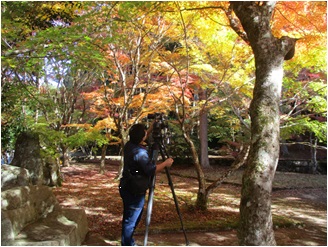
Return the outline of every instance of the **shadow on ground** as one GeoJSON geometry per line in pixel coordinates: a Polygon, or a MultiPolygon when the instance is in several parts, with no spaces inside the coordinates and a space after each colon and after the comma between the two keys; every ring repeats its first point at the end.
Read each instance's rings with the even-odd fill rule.
{"type": "MultiPolygon", "coordinates": [[[[97,164],[78,164],[61,169],[66,179],[62,187],[53,189],[61,206],[69,208],[83,208],[87,214],[89,225],[89,232],[83,245],[90,246],[120,246],[120,240],[122,205],[117,188],[118,184],[116,179],[118,166],[114,164],[107,165],[105,174],[99,174],[97,164]]],[[[209,204],[209,211],[205,213],[190,211],[190,206],[194,202],[197,189],[197,180],[190,176],[184,177],[182,173],[189,173],[193,171],[176,171],[172,170],[172,179],[174,183],[190,245],[211,246],[234,246],[238,245],[236,230],[232,223],[237,220],[239,212],[240,187],[237,183],[241,178],[233,177],[234,181],[222,185],[211,194],[209,204]],[[222,222],[227,219],[228,223],[226,227],[222,222]]],[[[275,189],[272,194],[272,211],[274,219],[288,219],[288,222],[293,222],[287,227],[282,227],[278,224],[274,224],[277,245],[292,246],[327,246],[327,196],[326,181],[317,182],[309,186],[305,185],[306,180],[310,181],[308,176],[296,175],[302,182],[298,189],[289,187],[275,189]]],[[[179,231],[180,227],[174,204],[165,175],[161,174],[157,176],[154,205],[148,241],[148,245],[163,246],[180,246],[187,244],[183,233],[179,231]]],[[[143,245],[144,233],[145,226],[143,221],[139,226],[135,237],[139,245],[143,245]]],[[[279,179],[285,183],[290,178],[291,174],[287,174],[279,173],[279,179]]],[[[220,174],[220,169],[209,172],[220,174]]]]}

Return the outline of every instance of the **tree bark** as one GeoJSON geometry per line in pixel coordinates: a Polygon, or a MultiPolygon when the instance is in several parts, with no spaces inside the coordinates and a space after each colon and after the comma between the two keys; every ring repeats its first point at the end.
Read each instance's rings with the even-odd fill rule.
{"type": "Polygon", "coordinates": [[[317,156],[317,139],[316,137],[312,138],[312,133],[310,134],[311,152],[311,160],[310,165],[311,163],[311,172],[312,174],[316,174],[318,171],[317,172],[318,167],[317,156]]]}
{"type": "Polygon", "coordinates": [[[120,151],[121,155],[120,164],[118,169],[118,173],[116,177],[117,180],[121,178],[122,178],[123,174],[124,162],[124,146],[128,141],[128,130],[124,130],[124,127],[122,123],[121,128],[121,149],[120,151]]]}
{"type": "Polygon", "coordinates": [[[249,150],[249,146],[247,146],[241,148],[240,152],[231,166],[231,168],[227,171],[218,179],[214,181],[211,185],[207,187],[206,192],[206,193],[207,199],[213,190],[219,186],[237,170],[242,166],[244,165],[248,156],[249,150]]]}
{"type": "Polygon", "coordinates": [[[104,174],[105,170],[105,164],[106,152],[108,145],[103,144],[105,145],[102,146],[102,150],[100,164],[100,169],[99,173],[102,174],[104,174]]]}
{"type": "MultiPolygon", "coordinates": [[[[200,163],[203,168],[209,168],[210,166],[208,154],[208,117],[207,110],[204,105],[200,111],[199,117],[200,121],[199,128],[200,148],[200,163]]],[[[202,89],[201,88],[199,94],[200,100],[206,100],[206,91],[202,89]]]]}
{"type": "Polygon", "coordinates": [[[69,158],[68,147],[67,147],[63,144],[59,145],[61,146],[62,154],[62,165],[63,167],[67,167],[70,166],[69,158]]]}
{"type": "Polygon", "coordinates": [[[238,232],[238,236],[240,245],[276,245],[273,228],[271,209],[271,200],[272,184],[279,156],[279,137],[280,133],[279,126],[279,103],[281,92],[283,72],[283,62],[288,52],[294,48],[295,40],[285,37],[278,39],[273,36],[270,27],[271,16],[276,2],[231,2],[232,7],[240,21],[242,26],[246,33],[255,57],[256,74],[256,78],[250,110],[251,120],[251,143],[249,156],[246,163],[246,168],[243,175],[240,208],[240,226],[238,232]]]}
{"type": "Polygon", "coordinates": [[[189,136],[187,135],[185,131],[184,132],[184,138],[186,141],[191,150],[195,168],[196,170],[198,182],[199,183],[197,196],[196,205],[195,203],[196,208],[203,210],[207,210],[207,201],[206,184],[205,175],[202,169],[201,165],[199,161],[198,154],[197,150],[193,142],[189,136]]]}

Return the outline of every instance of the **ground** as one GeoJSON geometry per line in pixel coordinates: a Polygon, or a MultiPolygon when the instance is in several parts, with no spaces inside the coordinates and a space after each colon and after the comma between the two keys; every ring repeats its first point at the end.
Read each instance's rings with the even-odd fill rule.
{"type": "MultiPolygon", "coordinates": [[[[180,223],[165,173],[157,175],[154,201],[148,241],[148,245],[176,246],[183,245],[188,241],[189,245],[222,246],[234,246],[239,244],[236,233],[239,212],[238,208],[240,195],[242,170],[238,171],[212,193],[209,200],[208,208],[206,212],[195,210],[193,206],[197,190],[197,182],[192,167],[171,167],[171,173],[175,192],[177,196],[184,226],[186,230],[187,241],[181,229],[180,223]]],[[[327,246],[327,175],[318,175],[276,172],[272,197],[272,211],[277,245],[294,246],[327,246]]],[[[106,166],[106,171],[103,175],[99,173],[99,165],[95,163],[89,163],[85,164],[77,163],[69,167],[62,168],[65,179],[62,187],[53,189],[60,203],[64,207],[86,209],[89,225],[89,231],[84,245],[120,245],[120,239],[122,204],[119,196],[117,176],[118,166],[117,162],[109,162],[106,166]]],[[[214,167],[206,171],[208,183],[224,173],[228,167],[214,167]]],[[[145,230],[144,218],[137,230],[135,237],[139,245],[143,245],[145,230]]]]}

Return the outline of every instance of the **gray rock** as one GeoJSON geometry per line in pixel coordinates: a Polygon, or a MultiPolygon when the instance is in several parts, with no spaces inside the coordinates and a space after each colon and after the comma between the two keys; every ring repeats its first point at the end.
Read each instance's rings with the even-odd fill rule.
{"type": "Polygon", "coordinates": [[[15,152],[14,157],[10,165],[26,168],[29,172],[31,176],[31,180],[33,184],[43,184],[43,162],[41,158],[40,152],[40,148],[39,135],[27,132],[22,132],[17,138],[15,146],[15,152]]]}
{"type": "Polygon", "coordinates": [[[59,166],[54,158],[50,157],[43,157],[41,154],[41,149],[39,137],[36,133],[22,132],[18,137],[15,146],[15,152],[14,157],[10,165],[16,167],[26,168],[29,172],[32,184],[37,185],[42,185],[56,186],[61,185],[62,179],[60,175],[59,166]]]}
{"type": "Polygon", "coordinates": [[[3,191],[10,188],[20,186],[27,186],[31,184],[29,171],[26,169],[10,165],[2,165],[1,168],[1,190],[3,191]]]}
{"type": "Polygon", "coordinates": [[[59,207],[57,200],[53,193],[51,188],[47,186],[38,186],[33,185],[29,186],[17,187],[1,192],[1,205],[2,213],[6,214],[7,218],[12,222],[12,226],[14,234],[16,235],[28,224],[35,221],[40,218],[44,218],[55,209],[59,207]]]}
{"type": "Polygon", "coordinates": [[[81,245],[88,231],[87,218],[84,209],[62,209],[58,203],[51,187],[41,185],[32,185],[28,186],[16,187],[3,191],[1,194],[1,245],[22,246],[22,245],[33,246],[77,245],[81,245]]]}

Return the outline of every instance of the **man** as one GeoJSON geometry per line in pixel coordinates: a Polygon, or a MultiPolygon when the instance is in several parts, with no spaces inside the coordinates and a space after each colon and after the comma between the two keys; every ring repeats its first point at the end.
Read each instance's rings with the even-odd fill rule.
{"type": "Polygon", "coordinates": [[[133,236],[135,230],[141,218],[145,201],[146,192],[139,194],[135,194],[130,191],[128,185],[128,175],[129,173],[133,174],[137,172],[142,173],[148,180],[157,173],[161,171],[166,167],[170,167],[173,163],[173,159],[169,158],[157,165],[155,163],[149,156],[148,152],[142,144],[147,140],[147,132],[143,124],[135,124],[130,128],[129,135],[130,139],[126,144],[124,148],[124,163],[123,176],[120,181],[119,190],[123,203],[123,209],[122,232],[121,240],[123,246],[132,246],[136,245],[133,236]]]}

